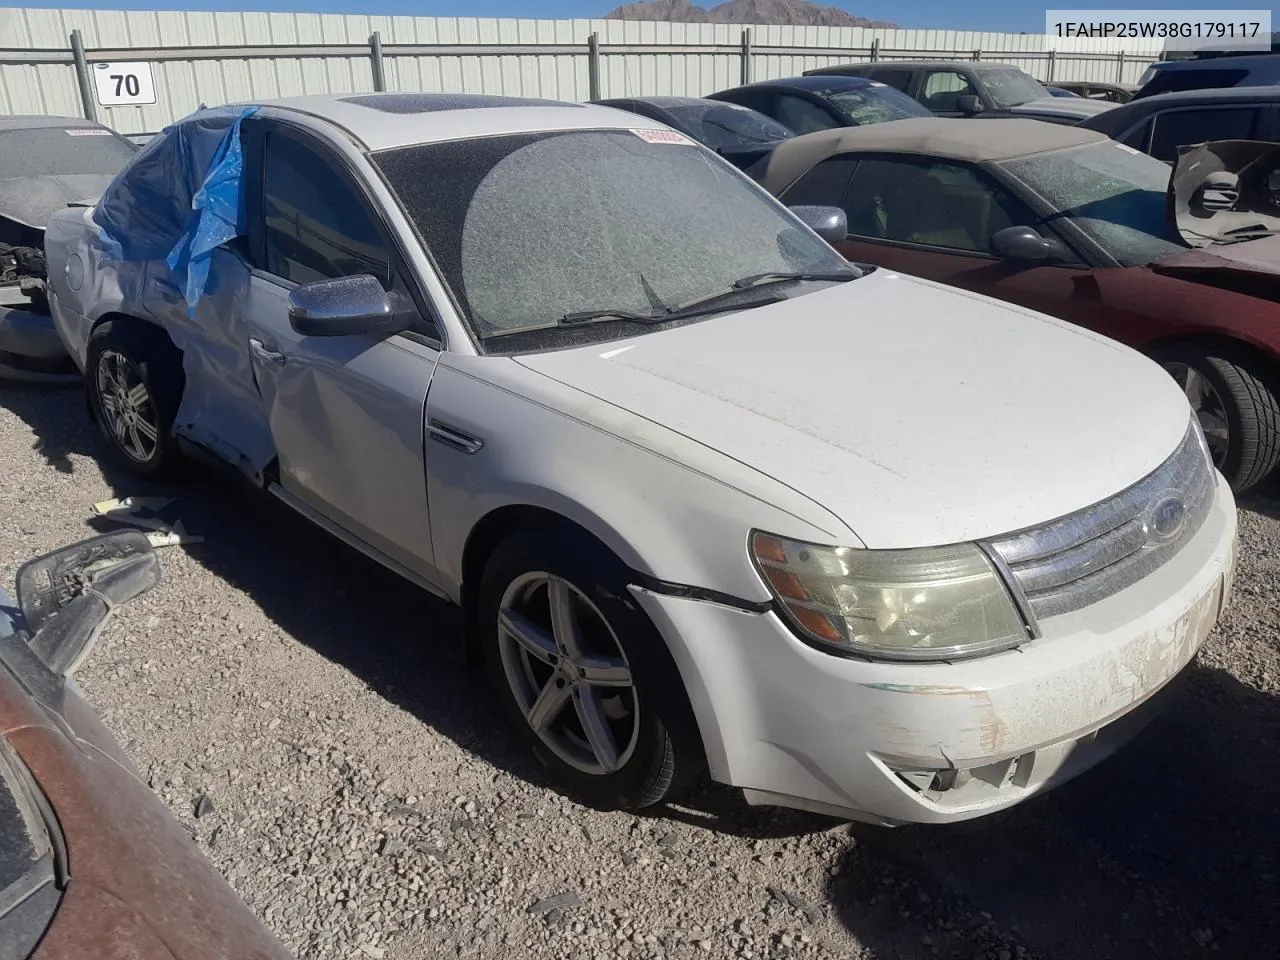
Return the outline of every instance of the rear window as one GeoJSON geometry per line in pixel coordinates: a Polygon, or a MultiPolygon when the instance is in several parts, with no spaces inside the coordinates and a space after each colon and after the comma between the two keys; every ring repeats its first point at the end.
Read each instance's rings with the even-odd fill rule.
{"type": "Polygon", "coordinates": [[[913,117],[932,117],[931,112],[914,99],[887,85],[880,85],[877,80],[875,85],[859,89],[828,92],[825,97],[856,125],[865,125],[913,117]]]}
{"type": "Polygon", "coordinates": [[[1197,69],[1157,70],[1141,89],[1140,95],[1144,97],[1157,94],[1189,90],[1234,87],[1247,77],[1248,71],[1244,69],[1215,68],[1217,69],[1197,69]]]}
{"type": "Polygon", "coordinates": [[[98,175],[115,176],[138,150],[132,143],[104,128],[92,127],[70,127],[0,131],[0,179],[47,176],[98,175]]]}

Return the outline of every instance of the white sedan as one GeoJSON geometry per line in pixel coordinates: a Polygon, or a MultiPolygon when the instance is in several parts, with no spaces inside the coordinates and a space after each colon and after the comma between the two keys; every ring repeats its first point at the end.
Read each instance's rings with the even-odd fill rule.
{"type": "Polygon", "coordinates": [[[399,574],[463,606],[467,641],[486,664],[504,709],[566,790],[597,804],[637,807],[676,797],[704,772],[750,799],[885,823],[955,821],[1007,807],[1098,762],[1143,724],[1160,694],[1191,660],[1228,600],[1235,553],[1236,508],[1177,387],[1157,365],[1105,338],[1028,311],[880,269],[847,264],[820,238],[843,235],[839,212],[809,208],[804,222],[710,152],[656,122],[603,107],[473,96],[389,94],[308,98],[199,112],[154,139],[97,204],[56,214],[47,235],[52,308],[63,340],[86,376],[93,414],[119,458],[140,473],[161,473],[192,454],[224,464],[399,574]]]}

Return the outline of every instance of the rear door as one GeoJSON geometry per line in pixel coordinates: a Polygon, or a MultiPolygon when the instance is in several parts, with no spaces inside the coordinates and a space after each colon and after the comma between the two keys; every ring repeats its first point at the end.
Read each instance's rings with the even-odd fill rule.
{"type": "Polygon", "coordinates": [[[438,332],[367,188],[345,160],[314,136],[279,123],[256,122],[250,159],[260,183],[248,202],[252,275],[246,312],[249,326],[248,348],[278,457],[279,483],[294,500],[418,575],[431,579],[432,565],[424,470],[424,415],[427,392],[441,350],[438,332]],[[413,330],[389,336],[308,337],[292,329],[288,313],[289,295],[299,284],[369,273],[413,307],[413,330]]]}

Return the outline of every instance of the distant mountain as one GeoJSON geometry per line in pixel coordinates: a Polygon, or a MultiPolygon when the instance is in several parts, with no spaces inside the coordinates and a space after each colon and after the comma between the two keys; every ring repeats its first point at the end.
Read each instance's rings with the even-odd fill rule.
{"type": "Polygon", "coordinates": [[[709,9],[694,5],[687,0],[644,0],[620,6],[607,15],[606,19],[698,23],[730,23],[782,25],[885,28],[894,30],[896,24],[883,21],[873,21],[852,15],[837,7],[823,5],[805,0],[730,0],[709,9]]]}

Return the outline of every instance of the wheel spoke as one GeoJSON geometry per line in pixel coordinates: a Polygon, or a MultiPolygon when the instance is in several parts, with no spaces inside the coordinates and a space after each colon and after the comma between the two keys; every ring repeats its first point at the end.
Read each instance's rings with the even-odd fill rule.
{"type": "Polygon", "coordinates": [[[514,610],[502,610],[499,615],[499,627],[519,644],[522,649],[543,663],[554,664],[558,659],[558,652],[555,639],[535,623],[514,610]]]}
{"type": "Polygon", "coordinates": [[[1197,412],[1199,421],[1207,439],[1215,439],[1225,443],[1229,440],[1229,425],[1224,417],[1202,410],[1197,412]]]}
{"type": "Polygon", "coordinates": [[[138,418],[135,423],[136,431],[148,440],[153,443],[158,439],[158,431],[150,422],[142,418],[138,418]]]}
{"type": "Polygon", "coordinates": [[[584,658],[583,644],[572,591],[566,582],[551,577],[548,581],[548,591],[552,628],[555,641],[562,653],[576,662],[584,658]]]}
{"type": "Polygon", "coordinates": [[[528,711],[527,719],[534,732],[543,733],[560,714],[570,696],[571,687],[559,677],[552,677],[542,689],[528,711]]]}
{"type": "Polygon", "coordinates": [[[574,705],[588,743],[597,761],[605,772],[610,773],[618,768],[618,748],[600,700],[596,693],[590,687],[575,687],[574,692],[574,705]]]}
{"type": "Polygon", "coordinates": [[[147,389],[144,383],[140,382],[127,391],[127,396],[130,402],[136,407],[140,406],[149,400],[147,389]]]}
{"type": "Polygon", "coordinates": [[[592,657],[577,662],[582,682],[592,686],[607,687],[630,687],[632,683],[631,671],[625,661],[619,658],[592,657]]]}
{"type": "Polygon", "coordinates": [[[112,425],[115,437],[122,446],[126,444],[127,432],[127,425],[123,417],[117,417],[112,425]]]}
{"type": "Polygon", "coordinates": [[[141,439],[137,427],[138,425],[136,421],[128,425],[128,432],[130,444],[134,452],[139,458],[144,459],[147,457],[147,450],[141,439]]]}
{"type": "Polygon", "coordinates": [[[1189,365],[1186,369],[1183,385],[1184,392],[1193,409],[1198,410],[1203,406],[1205,395],[1205,382],[1201,374],[1189,365]]]}

